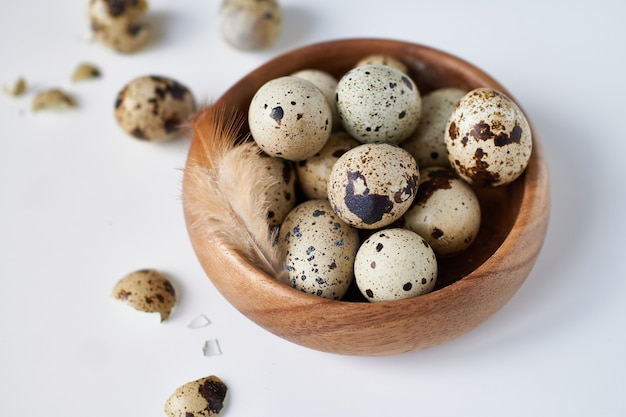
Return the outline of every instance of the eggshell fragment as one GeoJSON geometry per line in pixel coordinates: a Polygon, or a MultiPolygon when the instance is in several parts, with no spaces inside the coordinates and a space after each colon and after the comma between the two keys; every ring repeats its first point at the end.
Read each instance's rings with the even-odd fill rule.
{"type": "Polygon", "coordinates": [[[414,158],[405,150],[389,144],[362,144],[344,153],[333,166],[328,182],[328,198],[338,216],[352,226],[363,229],[374,229],[389,225],[400,218],[409,208],[415,197],[418,188],[419,172],[414,158]]]}
{"type": "Polygon", "coordinates": [[[421,112],[421,98],[417,86],[407,75],[395,68],[384,65],[363,65],[355,68],[347,72],[338,82],[335,99],[338,112],[342,126],[356,139],[363,143],[373,143],[377,142],[397,144],[409,137],[419,124],[421,112]]]}
{"type": "Polygon", "coordinates": [[[76,107],[76,102],[73,96],[59,89],[54,88],[52,89],[44,90],[35,96],[32,103],[32,111],[47,110],[67,110],[76,107]]]}
{"type": "Polygon", "coordinates": [[[180,126],[192,116],[195,108],[195,101],[193,95],[187,87],[175,80],[167,77],[152,75],[135,78],[131,81],[118,93],[115,105],[115,116],[118,123],[125,132],[138,139],[149,141],[165,141],[175,139],[181,135],[180,126]]]}
{"type": "Polygon", "coordinates": [[[221,5],[219,15],[221,35],[233,47],[247,51],[265,49],[273,44],[279,36],[282,28],[282,14],[280,6],[276,0],[224,0],[221,5]]]}
{"type": "Polygon", "coordinates": [[[278,241],[281,252],[285,254],[285,267],[293,287],[303,292],[330,299],[340,300],[347,291],[353,279],[353,269],[354,256],[358,248],[359,240],[358,232],[340,219],[334,212],[327,200],[308,200],[295,207],[287,216],[281,227],[278,241]]]}
{"type": "Polygon", "coordinates": [[[172,284],[163,274],[156,270],[152,269],[144,269],[130,273],[119,280],[113,289],[112,294],[114,298],[131,306],[137,310],[150,313],[155,312],[160,314],[161,321],[165,321],[169,318],[176,303],[176,293],[172,284]]]}
{"type": "Polygon", "coordinates": [[[71,78],[74,82],[92,79],[101,77],[100,69],[94,65],[86,63],[84,63],[77,66],[73,73],[71,78]]]}
{"type": "Polygon", "coordinates": [[[436,283],[438,270],[435,254],[426,241],[416,233],[406,229],[392,228],[376,232],[363,242],[357,253],[354,266],[355,280],[360,291],[368,301],[373,302],[390,301],[415,297],[432,291],[436,283]]]}
{"type": "Polygon", "coordinates": [[[446,130],[445,142],[450,161],[454,169],[464,180],[473,185],[487,187],[497,187],[511,183],[523,173],[529,161],[532,150],[532,136],[530,127],[522,111],[509,97],[498,91],[488,88],[478,88],[467,93],[459,102],[450,117],[446,130]]]}
{"type": "Polygon", "coordinates": [[[216,376],[212,375],[207,377],[198,379],[187,383],[177,388],[171,396],[166,401],[164,407],[165,414],[170,417],[207,417],[219,415],[223,408],[228,389],[225,383],[216,376]]]}
{"type": "Polygon", "coordinates": [[[147,8],[147,2],[144,0],[91,0],[89,5],[88,12],[90,24],[96,39],[104,45],[121,53],[132,53],[137,51],[146,45],[149,39],[150,27],[147,23],[140,21],[140,18],[147,8]]]}
{"type": "Polygon", "coordinates": [[[4,85],[3,89],[6,94],[13,97],[17,97],[22,95],[26,92],[27,88],[27,84],[24,78],[20,77],[11,83],[6,85],[4,85]]]}
{"type": "Polygon", "coordinates": [[[417,194],[412,206],[404,215],[405,223],[404,227],[417,233],[427,241],[437,255],[442,257],[454,255],[462,252],[470,246],[476,237],[480,228],[481,218],[480,203],[474,191],[466,182],[461,179],[448,167],[429,167],[420,171],[420,183],[417,194]]]}

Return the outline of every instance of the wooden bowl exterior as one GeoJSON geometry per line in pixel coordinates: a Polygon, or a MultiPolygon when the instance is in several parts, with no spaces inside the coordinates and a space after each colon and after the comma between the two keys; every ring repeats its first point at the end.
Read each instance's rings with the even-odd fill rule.
{"type": "MultiPolygon", "coordinates": [[[[191,226],[196,219],[185,207],[187,227],[196,254],[207,275],[225,298],[244,315],[265,329],[289,341],[317,350],[348,355],[381,356],[420,350],[446,342],[471,330],[502,308],[520,287],[533,267],[545,238],[549,215],[549,177],[542,148],[534,135],[533,151],[527,171],[511,185],[497,190],[484,190],[480,197],[487,206],[483,217],[489,221],[464,262],[450,266],[436,291],[419,297],[398,301],[377,303],[334,301],[303,293],[284,285],[257,269],[245,259],[215,242],[201,239],[191,226]]],[[[268,80],[307,68],[318,68],[340,76],[365,55],[380,53],[400,57],[409,66],[422,94],[438,87],[455,86],[470,90],[479,87],[491,87],[510,95],[497,81],[463,60],[434,49],[410,43],[376,39],[355,39],[322,43],[303,48],[281,56],[258,68],[232,87],[220,100],[227,108],[238,109],[245,114],[254,93],[268,80]]],[[[188,163],[197,163],[200,148],[194,140],[190,149],[188,163]]]]}

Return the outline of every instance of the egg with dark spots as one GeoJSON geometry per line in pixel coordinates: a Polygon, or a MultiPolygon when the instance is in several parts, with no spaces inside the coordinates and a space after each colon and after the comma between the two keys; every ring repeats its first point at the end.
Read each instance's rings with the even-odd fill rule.
{"type": "Polygon", "coordinates": [[[526,170],[532,151],[532,133],[527,119],[517,104],[503,93],[490,88],[477,88],[463,96],[453,111],[447,124],[445,136],[446,147],[451,165],[458,174],[470,184],[483,187],[497,187],[507,185],[519,177],[526,170]]]}
{"type": "Polygon", "coordinates": [[[420,183],[417,194],[412,206],[404,215],[405,223],[404,227],[417,233],[426,240],[438,256],[445,257],[458,254],[470,247],[479,232],[481,221],[481,210],[479,201],[474,190],[449,167],[429,167],[420,171],[420,183]]]}
{"type": "Polygon", "coordinates": [[[134,53],[146,46],[150,39],[150,26],[147,22],[140,19],[147,8],[147,2],[144,0],[92,0],[89,2],[88,13],[89,21],[95,38],[104,45],[118,52],[125,53],[134,53]]]}
{"type": "Polygon", "coordinates": [[[262,150],[271,156],[278,157],[293,161],[304,160],[320,151],[327,141],[332,131],[332,112],[327,100],[322,91],[309,81],[299,77],[285,76],[269,81],[259,88],[251,100],[248,112],[248,123],[252,137],[262,150]]]}
{"type": "Polygon", "coordinates": [[[366,239],[359,248],[355,260],[354,269],[355,281],[359,290],[366,299],[371,302],[391,301],[415,297],[431,292],[434,288],[437,280],[438,269],[437,260],[434,252],[427,242],[415,232],[400,228],[391,228],[376,232],[366,239]]]}
{"type": "Polygon", "coordinates": [[[176,389],[166,401],[164,407],[165,414],[169,417],[205,417],[218,416],[224,408],[226,398],[228,391],[227,385],[217,376],[212,375],[207,377],[201,378],[184,384],[176,389]]]}
{"type": "Polygon", "coordinates": [[[128,274],[118,281],[112,291],[112,295],[115,299],[124,303],[132,307],[136,310],[149,313],[159,313],[162,321],[168,320],[176,304],[176,292],[170,280],[162,273],[154,269],[141,269],[128,274]]]}
{"type": "Polygon", "coordinates": [[[339,300],[344,296],[353,280],[353,271],[354,257],[359,245],[359,236],[357,230],[342,221],[335,213],[327,200],[307,200],[294,208],[287,216],[280,228],[278,243],[280,250],[284,255],[286,270],[292,287],[306,293],[329,299],[339,300]]]}
{"type": "Polygon", "coordinates": [[[190,90],[184,85],[173,79],[162,76],[151,75],[136,78],[129,82],[118,94],[114,106],[115,117],[120,127],[128,134],[138,139],[149,141],[168,141],[181,136],[180,126],[189,121],[195,111],[195,100],[190,90]]]}
{"type": "Polygon", "coordinates": [[[335,212],[348,224],[361,229],[377,229],[388,225],[401,218],[411,205],[417,193],[419,182],[419,171],[414,158],[402,148],[388,144],[362,144],[344,153],[336,162],[331,171],[328,182],[328,198],[335,212]]]}
{"type": "Polygon", "coordinates": [[[316,69],[304,69],[290,75],[308,80],[321,90],[326,98],[331,110],[333,121],[333,128],[340,126],[339,119],[336,108],[335,99],[335,92],[338,81],[334,76],[327,72],[316,69]]]}
{"type": "Polygon", "coordinates": [[[385,143],[398,144],[411,135],[418,126],[421,115],[421,99],[418,88],[410,77],[397,69],[386,65],[363,65],[350,70],[339,80],[336,91],[335,100],[340,121],[345,130],[362,143],[385,143]]]}
{"type": "Polygon", "coordinates": [[[359,60],[355,65],[355,67],[374,64],[377,65],[384,65],[396,68],[397,69],[406,74],[408,74],[408,68],[406,64],[400,59],[394,56],[383,54],[373,54],[365,57],[359,60]]]}
{"type": "Polygon", "coordinates": [[[265,49],[273,45],[281,33],[283,20],[280,4],[275,0],[222,0],[219,12],[219,27],[222,37],[232,46],[243,51],[252,51],[265,49]]]}

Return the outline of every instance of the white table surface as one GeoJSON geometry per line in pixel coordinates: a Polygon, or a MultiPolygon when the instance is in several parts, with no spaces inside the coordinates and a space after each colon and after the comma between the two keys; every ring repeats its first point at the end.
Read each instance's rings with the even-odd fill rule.
{"type": "Polygon", "coordinates": [[[283,0],[285,29],[279,41],[268,51],[247,54],[228,47],[217,32],[218,0],[151,0],[149,13],[160,29],[158,43],[134,56],[119,55],[90,40],[85,1],[0,1],[0,84],[23,75],[32,87],[23,98],[0,97],[0,295],[0,416],[160,416],[166,398],[181,384],[211,374],[219,375],[231,388],[223,416],[415,415],[453,416],[626,416],[626,306],[625,241],[626,67],[625,1],[444,1],[384,2],[283,0]],[[537,264],[519,292],[500,312],[471,332],[451,342],[424,351],[382,358],[347,357],[314,351],[283,340],[258,327],[228,304],[205,276],[192,251],[184,225],[180,198],[181,174],[189,144],[184,139],[165,144],[145,143],[126,136],[114,122],[113,104],[116,93],[134,76],[156,73],[172,77],[189,86],[200,103],[216,99],[240,77],[279,53],[315,42],[346,37],[392,38],[425,44],[458,55],[487,71],[509,89],[523,106],[548,156],[552,185],[552,211],[548,235],[537,264]],[[179,304],[170,320],[162,324],[118,308],[109,296],[114,285],[123,275],[140,268],[157,268],[170,276],[180,292],[179,304]],[[56,85],[74,94],[80,105],[68,113],[32,113],[29,106],[36,91],[56,85]],[[100,80],[75,84],[68,79],[75,66],[84,61],[96,63],[104,74],[100,80]],[[201,346],[208,339],[218,339],[223,355],[204,357],[201,346]],[[212,320],[208,327],[192,330],[186,325],[200,313],[212,320]]]}

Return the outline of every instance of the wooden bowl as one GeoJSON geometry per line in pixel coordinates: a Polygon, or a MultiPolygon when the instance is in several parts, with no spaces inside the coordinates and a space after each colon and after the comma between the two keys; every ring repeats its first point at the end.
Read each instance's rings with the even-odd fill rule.
{"type": "MultiPolygon", "coordinates": [[[[441,261],[437,288],[431,293],[414,298],[391,302],[369,303],[356,298],[340,301],[334,301],[303,293],[278,282],[233,251],[227,250],[210,240],[202,239],[191,225],[196,220],[183,200],[188,231],[196,254],[207,275],[225,298],[244,315],[265,329],[291,342],[317,350],[348,355],[379,356],[414,351],[438,345],[470,331],[504,306],[524,282],[535,262],[543,243],[549,218],[549,176],[542,148],[534,135],[533,152],[526,172],[513,183],[501,188],[477,190],[483,213],[481,230],[471,248],[462,255],[441,261]]],[[[256,69],[233,86],[219,101],[229,109],[236,109],[245,115],[255,91],[267,81],[305,68],[318,68],[339,77],[367,54],[388,54],[401,58],[407,65],[422,94],[439,87],[455,86],[469,90],[479,87],[492,87],[512,97],[502,85],[479,69],[460,59],[438,50],[415,44],[381,39],[352,39],[321,43],[295,50],[278,57],[256,69]]],[[[197,141],[192,141],[188,161],[195,161],[202,150],[197,141]]]]}

